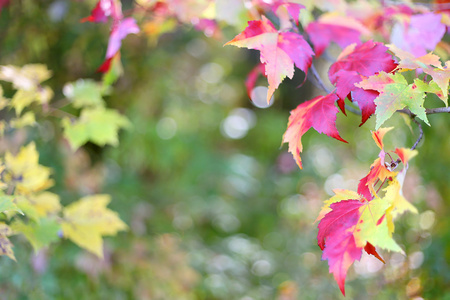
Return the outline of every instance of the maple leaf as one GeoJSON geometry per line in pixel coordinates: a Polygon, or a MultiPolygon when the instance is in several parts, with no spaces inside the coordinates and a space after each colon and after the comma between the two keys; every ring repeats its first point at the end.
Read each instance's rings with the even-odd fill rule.
{"type": "Polygon", "coordinates": [[[91,15],[85,18],[81,19],[81,22],[86,22],[103,23],[107,22],[108,17],[112,17],[115,20],[119,20],[123,18],[122,13],[121,5],[120,1],[116,0],[99,0],[94,8],[91,12],[91,15]]]}
{"type": "Polygon", "coordinates": [[[12,260],[16,261],[13,250],[12,249],[13,245],[8,238],[8,236],[12,235],[13,233],[10,227],[4,223],[0,223],[0,255],[5,255],[12,259],[12,260]]]}
{"type": "Polygon", "coordinates": [[[291,18],[297,26],[299,23],[299,16],[301,9],[305,9],[305,6],[299,3],[285,0],[278,0],[271,3],[271,8],[273,12],[277,15],[280,20],[280,26],[283,30],[285,28],[287,29],[292,27],[291,18]]]}
{"type": "Polygon", "coordinates": [[[392,251],[403,252],[402,250],[392,238],[392,233],[389,229],[386,213],[390,205],[385,199],[377,198],[371,201],[362,201],[351,199],[330,204],[331,211],[323,217],[318,226],[319,230],[317,238],[319,247],[323,250],[323,254],[322,259],[328,260],[329,267],[330,271],[334,276],[342,293],[345,295],[345,280],[348,269],[355,260],[359,260],[363,249],[383,261],[374,248],[376,246],[392,251]]]}
{"type": "Polygon", "coordinates": [[[362,113],[362,121],[360,126],[364,124],[367,120],[375,111],[376,106],[373,101],[380,94],[375,91],[366,91],[354,85],[358,83],[365,77],[371,76],[381,71],[389,72],[395,69],[396,65],[393,60],[391,55],[387,53],[388,48],[381,43],[375,42],[370,40],[360,45],[352,44],[346,47],[339,56],[336,62],[331,65],[328,73],[330,80],[336,87],[336,93],[340,99],[338,103],[342,111],[345,112],[344,102],[342,101],[350,95],[349,99],[358,103],[362,113]]]}
{"type": "Polygon", "coordinates": [[[26,90],[26,91],[35,89],[41,82],[45,81],[51,77],[52,72],[47,69],[47,66],[40,64],[29,64],[20,68],[12,65],[4,66],[0,66],[0,80],[1,80],[13,83],[13,87],[16,89],[26,90]]]}
{"type": "Polygon", "coordinates": [[[15,232],[19,232],[24,235],[33,247],[35,253],[42,248],[47,246],[53,242],[59,240],[58,232],[61,230],[61,226],[56,220],[48,218],[42,218],[37,222],[29,221],[27,224],[19,220],[15,220],[11,225],[11,227],[15,232]]]}
{"type": "Polygon", "coordinates": [[[391,43],[404,50],[411,53],[416,56],[421,56],[426,55],[427,50],[434,50],[436,46],[441,40],[445,33],[446,27],[441,21],[443,15],[432,13],[427,13],[425,14],[420,14],[411,16],[406,26],[400,22],[395,24],[392,29],[391,38],[391,43]]]}
{"type": "Polygon", "coordinates": [[[412,54],[408,52],[398,48],[394,45],[388,45],[390,51],[394,53],[399,59],[398,66],[397,68],[399,71],[412,70],[420,68],[427,74],[431,75],[433,79],[430,83],[431,86],[434,81],[441,90],[428,90],[427,92],[435,93],[448,107],[448,92],[450,76],[450,61],[447,61],[445,67],[442,66],[440,60],[439,56],[431,53],[418,57],[416,57],[412,54]]]}
{"type": "Polygon", "coordinates": [[[384,150],[384,144],[383,140],[386,133],[393,129],[395,127],[388,127],[386,128],[379,128],[379,129],[375,131],[371,131],[372,135],[372,137],[378,147],[382,150],[384,150]]]}
{"type": "MultiPolygon", "coordinates": [[[[331,207],[331,204],[350,199],[358,200],[361,198],[359,194],[355,191],[339,189],[336,189],[332,191],[336,194],[334,196],[324,202],[324,205],[321,210],[315,222],[317,222],[321,220],[328,213],[332,211],[331,207]]],[[[374,256],[384,263],[386,263],[384,261],[378,253],[373,245],[369,243],[368,242],[364,248],[364,249],[367,253],[372,255],[374,256]]]]}
{"type": "Polygon", "coordinates": [[[328,260],[329,268],[339,286],[341,291],[345,296],[345,280],[348,269],[355,260],[360,260],[362,252],[362,248],[358,247],[356,244],[352,229],[357,224],[360,214],[359,210],[362,204],[359,200],[344,200],[330,205],[331,211],[325,215],[318,225],[319,230],[317,238],[319,247],[323,250],[322,260],[328,260]]]}
{"type": "Polygon", "coordinates": [[[22,128],[26,126],[32,126],[37,125],[35,118],[35,114],[31,111],[29,111],[17,118],[14,118],[10,120],[10,124],[11,128],[22,128]]]}
{"type": "Polygon", "coordinates": [[[27,197],[20,197],[17,201],[18,206],[22,208],[26,214],[26,215],[30,217],[29,215],[30,211],[33,215],[32,217],[36,220],[42,217],[45,217],[49,215],[56,214],[61,210],[60,200],[58,195],[50,192],[45,191],[36,195],[31,195],[27,197]]]}
{"type": "Polygon", "coordinates": [[[119,114],[116,110],[110,109],[105,109],[100,107],[95,109],[87,108],[82,111],[79,119],[74,122],[67,118],[62,120],[62,124],[64,129],[64,134],[73,149],[77,149],[84,144],[89,141],[101,146],[108,144],[115,146],[118,145],[118,130],[121,128],[129,128],[131,125],[129,121],[126,117],[119,114]]]}
{"type": "Polygon", "coordinates": [[[369,254],[374,256],[382,262],[385,263],[385,262],[381,256],[380,256],[376,250],[376,249],[371,243],[367,242],[366,246],[364,248],[365,251],[369,254]]]}
{"type": "Polygon", "coordinates": [[[30,64],[24,66],[21,68],[9,65],[0,67],[0,80],[11,82],[17,91],[14,95],[9,104],[10,106],[15,108],[16,115],[20,115],[23,109],[31,104],[31,103],[36,102],[43,104],[48,103],[53,96],[53,92],[50,87],[41,85],[42,82],[50,78],[52,73],[47,68],[45,65],[37,64],[30,64]]]}
{"type": "Polygon", "coordinates": [[[429,123],[423,106],[425,95],[423,87],[417,78],[413,84],[409,84],[404,77],[400,73],[388,74],[383,71],[378,74],[370,77],[356,84],[356,86],[366,89],[375,90],[381,94],[374,100],[377,107],[375,113],[377,117],[376,122],[376,127],[377,129],[398,110],[408,107],[412,112],[429,125],[429,123]]]}
{"type": "MultiPolygon", "coordinates": [[[[389,209],[392,219],[394,219],[405,212],[409,211],[416,214],[418,213],[417,209],[408,201],[404,198],[402,190],[403,183],[405,178],[408,167],[408,163],[410,159],[417,155],[417,150],[413,150],[405,148],[396,148],[395,153],[398,155],[404,166],[403,170],[389,182],[388,186],[383,190],[385,193],[384,198],[392,205],[389,209]]],[[[391,224],[392,228],[391,230],[393,231],[393,224],[391,224]]]]}
{"type": "Polygon", "coordinates": [[[102,96],[103,89],[101,85],[90,79],[80,79],[75,82],[66,84],[63,89],[64,95],[71,100],[75,108],[90,107],[101,107],[105,105],[102,96]]]}
{"type": "Polygon", "coordinates": [[[109,39],[105,60],[102,65],[98,68],[97,72],[106,73],[110,68],[112,58],[120,51],[122,40],[130,33],[136,34],[140,32],[135,19],[131,17],[125,18],[122,13],[121,3],[117,0],[99,0],[89,16],[81,20],[82,23],[86,21],[98,23],[100,22],[105,23],[110,16],[113,19],[113,23],[109,39]]]}
{"type": "Polygon", "coordinates": [[[120,21],[119,25],[113,27],[110,36],[107,50],[106,55],[106,59],[112,58],[120,49],[122,40],[129,34],[136,34],[140,31],[138,27],[134,18],[129,17],[124,19],[120,21]]]}
{"type": "Polygon", "coordinates": [[[1,190],[0,192],[0,213],[2,213],[10,211],[14,211],[21,212],[21,211],[14,201],[17,197],[13,195],[5,195],[1,190]]]}
{"type": "Polygon", "coordinates": [[[274,92],[285,77],[292,79],[294,72],[294,65],[306,74],[312,62],[312,57],[314,54],[311,48],[301,35],[293,32],[278,32],[273,25],[266,17],[262,16],[262,20],[249,21],[247,26],[242,33],[238,34],[234,39],[225,44],[259,50],[261,55],[260,60],[265,66],[265,73],[268,79],[269,89],[267,96],[267,101],[269,102],[274,92]]]}
{"type": "Polygon", "coordinates": [[[329,199],[325,201],[323,206],[315,222],[317,222],[321,220],[327,213],[331,211],[330,205],[334,203],[349,199],[359,199],[360,197],[358,193],[350,190],[340,189],[335,189],[333,191],[335,195],[329,199]]]}
{"type": "Polygon", "coordinates": [[[102,76],[103,88],[105,90],[117,81],[122,74],[123,76],[123,69],[120,58],[120,52],[119,52],[111,58],[107,60],[108,64],[104,69],[100,69],[104,66],[103,65],[96,71],[99,72],[104,73],[103,78],[102,76]]]}
{"type": "Polygon", "coordinates": [[[361,126],[374,114],[376,110],[376,106],[374,100],[379,96],[379,92],[371,90],[365,90],[361,88],[357,88],[351,92],[351,97],[354,101],[358,103],[359,108],[361,109],[361,113],[362,117],[361,122],[359,126],[361,126]]]}
{"type": "Polygon", "coordinates": [[[49,178],[51,171],[51,169],[38,164],[39,154],[36,150],[35,144],[33,142],[22,148],[16,156],[8,152],[5,155],[4,162],[7,173],[3,177],[5,183],[16,185],[16,193],[21,194],[29,194],[44,190],[52,186],[54,182],[49,178]]]}
{"type": "Polygon", "coordinates": [[[116,235],[118,231],[127,229],[126,224],[121,221],[117,213],[110,210],[106,207],[110,201],[110,195],[91,195],[83,198],[65,207],[63,211],[64,217],[62,224],[62,228],[64,236],[72,241],[79,246],[95,254],[102,259],[103,255],[103,245],[102,236],[111,235],[116,235]]]}
{"type": "Polygon", "coordinates": [[[383,190],[385,193],[384,199],[386,199],[391,205],[391,212],[393,219],[405,212],[409,211],[416,214],[418,213],[417,209],[407,200],[403,197],[402,189],[404,178],[404,174],[407,172],[401,172],[396,178],[395,180],[390,181],[388,186],[383,190]]]}
{"type": "Polygon", "coordinates": [[[360,215],[355,230],[354,229],[355,242],[358,247],[364,247],[368,241],[373,245],[390,251],[403,252],[403,251],[393,239],[392,236],[392,231],[389,230],[390,227],[388,223],[391,217],[386,215],[390,213],[388,210],[391,205],[385,198],[376,198],[370,201],[364,202],[360,209],[360,215]]]}
{"type": "Polygon", "coordinates": [[[411,159],[418,154],[418,152],[417,150],[413,150],[406,148],[396,148],[395,152],[399,157],[404,165],[406,166],[408,163],[410,159],[411,159]]]}
{"type": "Polygon", "coordinates": [[[344,49],[338,57],[336,62],[331,65],[329,71],[329,75],[330,81],[335,85],[339,76],[338,72],[343,70],[356,72],[361,75],[368,77],[373,75],[381,71],[389,72],[395,69],[397,66],[393,60],[391,55],[387,53],[388,49],[384,44],[370,40],[358,46],[355,44],[350,45],[344,49]]]}
{"type": "Polygon", "coordinates": [[[320,56],[327,47],[333,42],[337,44],[342,48],[344,48],[351,44],[355,43],[360,44],[360,35],[370,35],[370,31],[365,26],[355,19],[338,15],[334,13],[328,13],[322,15],[317,21],[309,23],[306,30],[313,44],[316,55],[320,56]]]}
{"type": "Polygon", "coordinates": [[[424,72],[432,76],[433,80],[430,82],[430,86],[434,81],[440,88],[442,93],[439,93],[435,91],[431,91],[436,94],[437,94],[440,99],[444,102],[447,107],[448,105],[449,84],[450,78],[450,61],[446,61],[445,68],[441,67],[437,68],[428,68],[424,69],[424,72]]]}
{"type": "Polygon", "coordinates": [[[311,100],[305,102],[301,104],[296,108],[290,112],[290,115],[287,129],[283,137],[283,143],[289,143],[289,150],[293,155],[298,166],[302,169],[302,164],[300,154],[303,150],[303,146],[301,142],[301,138],[312,126],[318,133],[323,133],[327,135],[343,142],[347,142],[339,136],[335,123],[338,110],[334,103],[335,103],[338,98],[335,94],[329,94],[325,96],[319,96],[311,100]]]}
{"type": "Polygon", "coordinates": [[[376,131],[372,132],[372,137],[377,145],[381,150],[378,157],[371,166],[369,173],[365,177],[361,179],[358,185],[358,193],[370,201],[377,193],[374,187],[377,182],[384,182],[387,178],[394,177],[396,173],[388,169],[385,164],[384,158],[385,156],[383,139],[385,134],[394,127],[390,127],[388,128],[381,128],[376,131]]]}
{"type": "Polygon", "coordinates": [[[439,67],[441,66],[440,57],[430,52],[425,55],[418,57],[407,51],[401,49],[394,45],[386,45],[392,53],[399,58],[397,69],[402,69],[411,70],[419,68],[427,69],[431,66],[439,67]]]}

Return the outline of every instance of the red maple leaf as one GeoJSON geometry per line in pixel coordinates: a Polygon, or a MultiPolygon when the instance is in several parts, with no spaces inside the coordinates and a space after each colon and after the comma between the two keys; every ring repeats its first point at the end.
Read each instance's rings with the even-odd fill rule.
{"type": "Polygon", "coordinates": [[[135,19],[130,17],[128,18],[123,18],[122,10],[120,1],[116,0],[99,0],[89,16],[81,20],[81,22],[85,22],[85,21],[97,23],[101,22],[104,23],[111,17],[113,21],[111,28],[106,56],[105,60],[97,70],[97,72],[106,73],[110,68],[111,64],[111,60],[119,51],[121,47],[121,42],[129,33],[137,33],[140,31],[135,19]]]}
{"type": "Polygon", "coordinates": [[[329,77],[331,82],[336,85],[336,93],[340,99],[338,103],[342,111],[345,112],[344,104],[343,100],[349,96],[349,99],[358,103],[362,113],[362,121],[360,125],[364,124],[371,115],[375,112],[376,106],[373,101],[380,93],[370,90],[364,90],[354,85],[359,82],[364,78],[375,74],[381,71],[389,72],[395,69],[396,65],[391,55],[387,52],[388,48],[381,43],[370,41],[358,46],[353,44],[345,48],[334,64],[332,64],[329,70],[329,77]]]}
{"type": "Polygon", "coordinates": [[[379,182],[383,183],[386,179],[395,175],[395,173],[386,167],[384,159],[386,154],[384,150],[384,146],[383,139],[385,134],[393,128],[391,127],[389,128],[380,128],[379,130],[372,132],[372,137],[377,145],[381,150],[378,157],[371,166],[369,173],[365,177],[361,179],[359,183],[357,192],[368,200],[372,200],[376,194],[374,186],[379,182]]]}
{"type": "Polygon", "coordinates": [[[265,66],[265,73],[268,79],[269,85],[269,89],[266,100],[270,100],[275,90],[286,76],[292,80],[294,72],[294,65],[306,73],[312,62],[312,57],[314,54],[311,48],[301,35],[293,32],[279,32],[268,19],[262,16],[262,20],[250,21],[244,31],[238,35],[232,40],[225,44],[259,50],[261,54],[260,60],[265,66]]]}
{"type": "Polygon", "coordinates": [[[339,111],[335,105],[335,103],[338,98],[334,93],[323,96],[319,96],[313,99],[300,104],[296,109],[292,110],[289,119],[287,129],[283,137],[283,143],[289,143],[289,150],[293,155],[296,162],[299,167],[302,168],[302,164],[300,154],[303,149],[301,138],[311,127],[320,133],[324,133],[327,135],[343,142],[347,142],[341,138],[336,127],[336,115],[339,111]]]}
{"type": "Polygon", "coordinates": [[[369,254],[374,256],[382,262],[385,263],[385,262],[381,256],[380,256],[376,250],[376,249],[371,243],[367,242],[366,246],[364,248],[365,251],[369,254]]]}
{"type": "Polygon", "coordinates": [[[107,22],[109,16],[115,20],[119,20],[123,18],[120,2],[113,0],[99,0],[94,8],[91,12],[91,15],[85,18],[81,19],[81,22],[86,22],[103,23],[107,22]]]}
{"type": "MultiPolygon", "coordinates": [[[[370,235],[378,230],[383,231],[383,222],[385,219],[385,214],[388,204],[379,199],[373,202],[370,202],[364,199],[360,201],[353,199],[348,199],[330,204],[330,211],[322,218],[318,226],[318,245],[323,251],[322,259],[328,260],[330,273],[333,273],[341,291],[345,296],[345,280],[348,269],[355,260],[360,260],[363,248],[369,254],[373,255],[384,263],[384,261],[378,253],[372,244],[368,242],[370,235]]],[[[396,245],[392,239],[385,230],[386,235],[381,238],[381,244],[392,241],[396,245]]]]}
{"type": "Polygon", "coordinates": [[[361,215],[360,209],[364,204],[357,200],[344,200],[330,205],[332,211],[326,214],[320,222],[318,226],[319,230],[317,238],[319,247],[324,251],[321,259],[328,260],[329,268],[339,286],[341,291],[345,296],[345,280],[348,269],[355,260],[360,260],[362,252],[362,247],[357,247],[352,229],[357,225],[361,215]]]}

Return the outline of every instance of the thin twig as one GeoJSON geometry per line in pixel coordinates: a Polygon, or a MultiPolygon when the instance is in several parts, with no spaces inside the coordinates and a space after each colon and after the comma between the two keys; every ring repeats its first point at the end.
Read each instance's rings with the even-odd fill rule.
{"type": "MultiPolygon", "coordinates": [[[[409,110],[408,109],[405,109],[401,110],[396,111],[398,112],[404,113],[408,115],[409,115],[413,122],[418,125],[419,131],[419,135],[416,141],[410,149],[412,150],[416,149],[420,141],[422,140],[423,136],[424,135],[422,126],[420,122],[415,119],[416,116],[409,110]]],[[[401,161],[401,160],[399,157],[395,162],[393,161],[391,162],[391,166],[390,166],[392,171],[395,170],[401,161]]],[[[437,112],[432,112],[435,113],[439,113],[437,112]]],[[[448,108],[443,108],[446,109],[448,108]]]]}
{"type": "Polygon", "coordinates": [[[328,94],[332,93],[331,92],[331,90],[326,87],[323,82],[318,73],[316,68],[315,67],[312,63],[310,68],[313,75],[320,87],[322,89],[328,94]]]}
{"type": "Polygon", "coordinates": [[[357,115],[361,115],[362,114],[361,111],[349,105],[345,104],[345,109],[357,115]]]}
{"type": "MultiPolygon", "coordinates": [[[[429,114],[446,113],[450,113],[450,107],[440,107],[438,108],[429,108],[425,109],[425,112],[428,116],[429,114]]],[[[412,118],[416,116],[414,113],[413,113],[408,109],[402,109],[396,111],[402,113],[406,114],[412,118]]]]}
{"type": "Polygon", "coordinates": [[[70,117],[68,118],[73,119],[77,118],[76,116],[72,114],[65,111],[59,109],[51,108],[47,114],[46,115],[54,116],[59,117],[70,117]]]}
{"type": "Polygon", "coordinates": [[[414,144],[411,148],[411,150],[414,150],[417,146],[423,137],[423,130],[421,125],[419,121],[418,121],[414,118],[411,120],[418,125],[419,131],[419,136],[415,143],[414,144]]]}
{"type": "Polygon", "coordinates": [[[450,113],[450,107],[438,107],[440,108],[436,108],[426,109],[426,114],[430,114],[443,113],[450,113]]]}

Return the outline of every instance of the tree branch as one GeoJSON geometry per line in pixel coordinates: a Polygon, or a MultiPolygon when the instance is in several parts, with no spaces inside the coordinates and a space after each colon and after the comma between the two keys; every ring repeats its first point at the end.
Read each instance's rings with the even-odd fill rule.
{"type": "Polygon", "coordinates": [[[319,75],[316,68],[315,67],[312,63],[310,69],[314,77],[320,88],[324,90],[327,94],[330,94],[331,92],[331,90],[327,88],[322,80],[319,75]]]}
{"type": "Polygon", "coordinates": [[[426,114],[430,114],[443,113],[450,113],[450,107],[440,107],[438,108],[426,109],[426,114]]]}
{"type": "MultiPolygon", "coordinates": [[[[396,111],[398,112],[404,113],[408,115],[409,115],[413,122],[418,125],[419,131],[419,135],[417,139],[413,145],[410,149],[412,150],[416,149],[416,148],[421,140],[422,140],[423,136],[424,135],[422,126],[420,122],[415,119],[415,115],[409,110],[408,109],[405,109],[401,110],[396,111]]],[[[401,159],[399,158],[395,161],[392,160],[392,157],[391,159],[391,163],[389,166],[392,171],[396,169],[401,161],[401,159]]]]}
{"type": "Polygon", "coordinates": [[[361,111],[349,105],[345,104],[345,109],[357,115],[361,115],[362,114],[361,111]]]}
{"type": "Polygon", "coordinates": [[[414,144],[411,148],[411,150],[414,150],[417,146],[423,137],[423,130],[421,125],[419,121],[418,121],[414,118],[411,120],[418,125],[419,131],[419,136],[414,144]]]}
{"type": "MultiPolygon", "coordinates": [[[[440,107],[438,108],[429,108],[425,110],[425,111],[427,115],[431,114],[444,113],[450,113],[450,107],[440,107]]],[[[412,118],[416,116],[416,115],[412,113],[409,109],[402,109],[396,111],[402,113],[406,114],[412,118]]]]}

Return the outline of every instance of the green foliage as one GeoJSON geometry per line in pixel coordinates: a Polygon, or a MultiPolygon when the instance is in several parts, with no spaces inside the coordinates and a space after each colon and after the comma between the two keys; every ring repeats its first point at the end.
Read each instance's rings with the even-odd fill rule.
{"type": "MultiPolygon", "coordinates": [[[[0,104],[1,159],[0,170],[0,254],[12,259],[0,257],[0,284],[3,297],[10,299],[79,299],[79,294],[98,299],[342,299],[314,242],[317,230],[313,224],[324,199],[330,198],[337,187],[347,189],[344,196],[330,199],[328,205],[359,194],[350,192],[378,153],[368,129],[379,127],[378,115],[359,128],[360,116],[337,114],[336,126],[348,145],[309,132],[302,136],[304,170],[297,173],[295,163],[285,149],[279,149],[290,110],[300,102],[317,96],[317,89],[307,81],[300,91],[297,86],[303,83],[302,73],[280,85],[275,102],[270,109],[259,109],[251,105],[245,93],[243,81],[258,60],[253,53],[221,46],[246,27],[246,18],[257,19],[261,10],[247,10],[240,1],[217,1],[210,7],[207,1],[181,1],[171,17],[148,15],[154,1],[123,2],[124,15],[136,17],[142,32],[139,37],[132,34],[122,41],[122,53],[114,56],[109,71],[102,76],[94,72],[102,64],[112,23],[80,23],[97,1],[25,1],[2,7],[0,25],[7,30],[2,34],[0,104]],[[188,29],[197,16],[218,19],[221,31],[203,31],[218,41],[188,29]],[[237,139],[228,133],[230,120],[240,120],[242,133],[237,139]]],[[[405,181],[392,180],[379,190],[383,208],[393,207],[392,219],[409,210],[418,214],[405,214],[395,225],[395,241],[408,256],[379,251],[386,264],[374,263],[365,256],[349,270],[347,292],[348,299],[386,299],[416,297],[438,299],[447,297],[450,240],[448,218],[449,174],[443,166],[450,164],[448,156],[437,154],[450,152],[447,136],[448,116],[442,115],[422,116],[434,127],[425,129],[426,143],[420,143],[420,156],[411,162],[405,181]]],[[[407,96],[417,96],[429,108],[447,104],[448,70],[434,59],[410,58],[390,47],[391,51],[405,64],[395,76],[402,89],[383,89],[398,94],[402,108],[417,109],[416,114],[423,113],[423,105],[408,102],[407,96]],[[422,68],[426,74],[416,76],[416,68],[422,68]]],[[[395,129],[385,139],[387,149],[414,144],[418,128],[411,124],[413,135],[396,112],[382,121],[395,129]]],[[[304,28],[319,14],[333,8],[330,1],[304,1],[309,10],[302,10],[300,21],[304,28]]],[[[282,6],[270,14],[270,20],[291,23],[282,6]]],[[[318,73],[325,74],[326,59],[314,58],[318,73]]],[[[255,85],[267,85],[267,80],[261,76],[255,85]]],[[[328,54],[339,53],[333,44],[328,54]]]]}

